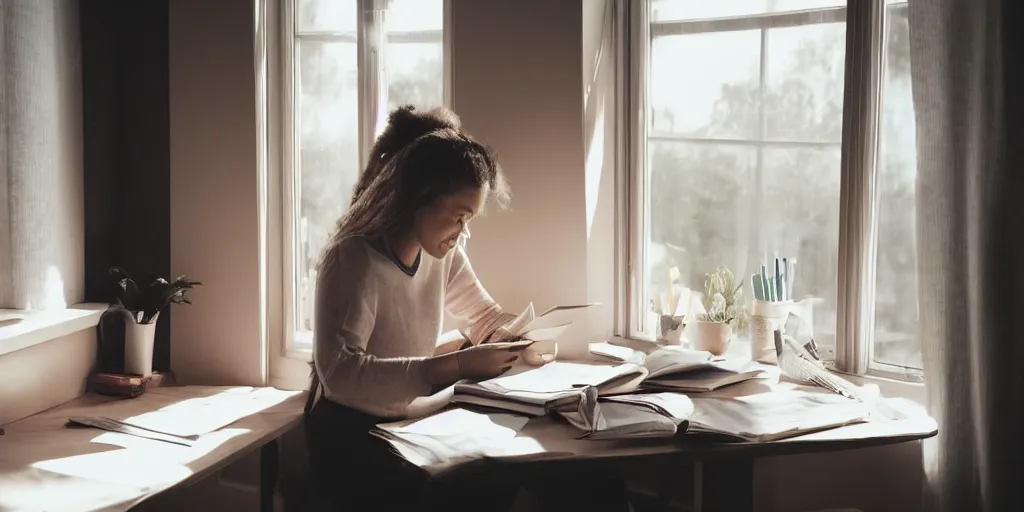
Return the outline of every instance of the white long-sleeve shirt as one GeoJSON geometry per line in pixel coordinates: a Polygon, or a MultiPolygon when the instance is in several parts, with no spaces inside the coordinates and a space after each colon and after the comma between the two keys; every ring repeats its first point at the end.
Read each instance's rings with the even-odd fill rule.
{"type": "Polygon", "coordinates": [[[414,273],[365,238],[350,238],[339,245],[333,265],[317,277],[313,356],[325,398],[379,417],[404,417],[409,402],[432,391],[424,372],[425,361],[432,355],[441,332],[445,308],[453,315],[467,319],[475,342],[515,316],[503,312],[478,281],[463,249],[457,246],[439,261],[423,252],[414,273]]]}

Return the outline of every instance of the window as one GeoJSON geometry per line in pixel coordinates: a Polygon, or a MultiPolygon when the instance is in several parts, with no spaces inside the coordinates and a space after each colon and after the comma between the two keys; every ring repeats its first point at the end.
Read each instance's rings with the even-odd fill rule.
{"type": "Polygon", "coordinates": [[[283,107],[285,148],[283,169],[285,188],[283,205],[285,233],[285,336],[288,349],[303,351],[311,347],[316,263],[327,237],[345,210],[372,143],[391,109],[408,103],[424,109],[445,104],[444,0],[284,0],[283,25],[283,73],[286,81],[283,107]]]}
{"type": "Polygon", "coordinates": [[[629,103],[641,112],[635,125],[631,158],[630,284],[628,318],[632,336],[652,338],[657,324],[649,319],[650,301],[664,290],[668,270],[677,267],[684,285],[701,291],[706,273],[726,264],[744,284],[744,299],[751,298],[750,276],[770,257],[797,258],[793,299],[812,301],[814,338],[831,355],[844,350],[864,355],[865,365],[836,361],[843,370],[865,373],[868,369],[906,374],[922,367],[918,342],[914,232],[915,137],[910,82],[906,2],[889,2],[862,9],[870,15],[856,17],[844,0],[749,0],[721,2],[694,0],[647,0],[623,11],[629,31],[627,55],[632,59],[629,103]],[[842,280],[872,283],[858,295],[839,300],[842,280]],[[874,80],[851,84],[844,73],[850,63],[860,71],[875,69],[874,80]],[[867,130],[844,128],[844,118],[864,107],[867,130]],[[843,218],[869,219],[860,238],[843,218]],[[844,165],[844,154],[861,151],[865,165],[844,165]],[[844,317],[847,324],[870,325],[860,330],[837,329],[844,317]],[[844,182],[875,182],[863,191],[844,182]],[[857,259],[857,252],[866,250],[873,254],[857,259]]]}

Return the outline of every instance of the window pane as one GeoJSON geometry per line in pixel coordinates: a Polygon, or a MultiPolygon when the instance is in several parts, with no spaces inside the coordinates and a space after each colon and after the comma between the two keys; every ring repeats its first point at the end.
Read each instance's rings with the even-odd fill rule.
{"type": "Polygon", "coordinates": [[[389,32],[418,31],[441,31],[443,27],[443,0],[390,0],[388,5],[387,28],[389,32]]]}
{"type": "Polygon", "coordinates": [[[758,220],[757,245],[764,251],[750,256],[754,258],[773,258],[777,256],[797,259],[792,296],[796,300],[813,300],[814,336],[819,345],[835,347],[839,228],[840,163],[841,147],[836,145],[823,147],[769,146],[764,151],[764,171],[761,199],[763,203],[756,208],[754,218],[758,220]]]}
{"type": "Polygon", "coordinates": [[[884,57],[884,75],[878,153],[878,189],[879,199],[876,261],[874,359],[880,362],[914,368],[922,368],[918,329],[915,229],[915,197],[916,163],[914,107],[911,92],[907,8],[905,4],[887,6],[887,40],[884,57]]]}
{"type": "Polygon", "coordinates": [[[651,0],[651,19],[656,22],[661,21],[679,21],[756,15],[768,13],[775,13],[845,6],[846,0],[682,0],[651,0]]]}
{"type": "Polygon", "coordinates": [[[358,131],[358,84],[356,43],[296,41],[296,58],[298,77],[297,169],[300,186],[295,197],[299,210],[293,225],[297,246],[293,248],[295,261],[296,321],[298,331],[311,329],[312,298],[315,281],[315,265],[327,236],[346,207],[359,172],[358,131]]]}
{"type": "Polygon", "coordinates": [[[357,23],[357,13],[356,0],[298,0],[296,9],[297,33],[316,31],[342,32],[355,34],[357,23]]]}
{"type": "Polygon", "coordinates": [[[649,293],[652,298],[664,292],[668,268],[679,267],[681,284],[695,290],[702,290],[705,274],[724,264],[729,266],[739,278],[750,266],[746,259],[751,252],[752,193],[756,188],[756,166],[757,150],[755,144],[685,142],[651,139],[648,145],[650,201],[648,207],[650,226],[647,254],[649,293]]]}
{"type": "Polygon", "coordinates": [[[435,43],[388,43],[386,65],[389,109],[410,104],[420,108],[428,108],[443,105],[444,98],[443,67],[443,45],[440,40],[435,43]]]}
{"type": "Polygon", "coordinates": [[[764,102],[767,140],[810,142],[841,142],[843,103],[845,47],[845,23],[822,24],[773,29],[767,30],[766,75],[766,88],[764,102]]]}
{"type": "Polygon", "coordinates": [[[752,140],[757,136],[758,120],[760,61],[760,30],[665,36],[653,38],[651,52],[649,98],[651,117],[651,129],[653,133],[670,133],[703,138],[752,140]]]}

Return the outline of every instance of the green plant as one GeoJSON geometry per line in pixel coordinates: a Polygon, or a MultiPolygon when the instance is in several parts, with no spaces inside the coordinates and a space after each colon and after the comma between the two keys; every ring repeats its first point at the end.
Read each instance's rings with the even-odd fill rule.
{"type": "Polygon", "coordinates": [[[163,278],[157,276],[147,277],[141,286],[123,269],[119,267],[113,267],[108,271],[115,283],[115,300],[112,304],[129,313],[133,320],[138,324],[145,324],[152,323],[158,313],[171,304],[191,304],[187,297],[187,290],[203,283],[189,280],[183,275],[170,282],[163,278]]]}
{"type": "Polygon", "coordinates": [[[704,286],[703,303],[706,313],[702,315],[701,320],[713,322],[736,324],[742,323],[745,313],[745,309],[740,303],[742,296],[742,283],[736,284],[734,274],[725,266],[720,266],[706,276],[704,286]]]}

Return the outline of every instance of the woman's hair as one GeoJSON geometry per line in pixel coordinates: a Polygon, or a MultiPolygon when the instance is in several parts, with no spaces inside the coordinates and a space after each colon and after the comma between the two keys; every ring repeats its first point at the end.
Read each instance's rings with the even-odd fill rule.
{"type": "Polygon", "coordinates": [[[336,229],[325,246],[320,263],[321,273],[334,258],[340,243],[349,238],[360,236],[379,236],[412,228],[416,211],[439,198],[473,188],[488,187],[488,199],[493,199],[502,208],[507,205],[510,195],[504,175],[492,151],[462,130],[459,118],[445,107],[418,112],[411,106],[403,106],[390,113],[387,126],[377,139],[371,151],[368,163],[355,186],[348,210],[338,222],[336,229]]]}

